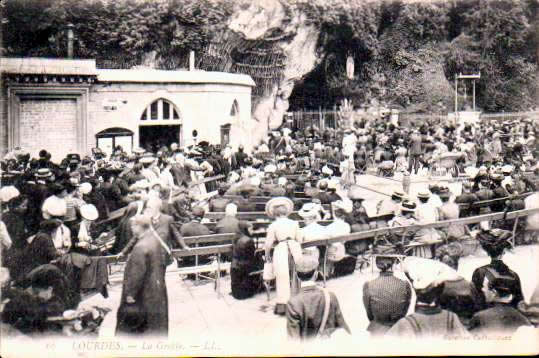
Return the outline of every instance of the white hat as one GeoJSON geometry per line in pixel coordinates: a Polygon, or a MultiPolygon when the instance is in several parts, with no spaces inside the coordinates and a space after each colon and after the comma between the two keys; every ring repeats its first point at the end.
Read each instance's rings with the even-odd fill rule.
{"type": "Polygon", "coordinates": [[[0,191],[0,201],[6,203],[4,202],[9,202],[10,200],[19,196],[20,194],[19,190],[15,187],[11,185],[10,186],[6,186],[1,188],[0,191]]]}
{"type": "Polygon", "coordinates": [[[313,271],[316,270],[319,265],[319,261],[314,256],[310,255],[303,255],[301,259],[300,258],[296,264],[296,268],[297,272],[304,273],[308,273],[313,271]]]}
{"type": "Polygon", "coordinates": [[[277,184],[281,186],[285,186],[287,182],[287,179],[285,177],[282,177],[278,178],[277,184]]]}
{"type": "Polygon", "coordinates": [[[267,173],[275,173],[277,169],[277,167],[276,166],[272,164],[269,164],[264,167],[264,172],[267,173]]]}
{"type": "Polygon", "coordinates": [[[52,196],[47,198],[43,204],[42,209],[42,213],[44,218],[48,219],[51,217],[61,217],[66,215],[67,211],[67,205],[65,200],[56,196],[52,196]]]}
{"type": "Polygon", "coordinates": [[[325,166],[322,169],[322,173],[328,175],[332,175],[333,173],[333,169],[332,171],[329,167],[325,166]]]}
{"type": "Polygon", "coordinates": [[[261,179],[257,176],[253,176],[255,177],[251,177],[250,180],[251,185],[258,187],[261,185],[261,179]]]}
{"type": "Polygon", "coordinates": [[[318,204],[312,203],[305,203],[299,211],[298,210],[298,215],[302,217],[303,218],[308,218],[316,216],[319,213],[320,207],[318,204]]]}
{"type": "Polygon", "coordinates": [[[285,207],[287,212],[286,215],[287,217],[293,210],[294,206],[293,201],[286,197],[277,197],[270,200],[266,203],[265,210],[266,214],[270,217],[275,217],[274,210],[276,208],[280,206],[284,206],[285,207]]]}
{"type": "Polygon", "coordinates": [[[143,156],[139,161],[140,163],[145,164],[149,164],[154,162],[155,158],[152,156],[143,156]]]}
{"type": "Polygon", "coordinates": [[[445,281],[455,281],[460,279],[460,277],[456,271],[447,265],[439,261],[438,261],[416,257],[406,257],[403,262],[403,268],[412,280],[414,289],[424,289],[430,286],[436,286],[445,281]]]}
{"type": "Polygon", "coordinates": [[[347,213],[351,213],[353,209],[353,204],[351,200],[339,200],[332,203],[332,207],[335,209],[341,209],[345,211],[347,213]]]}
{"type": "Polygon", "coordinates": [[[86,182],[80,184],[79,188],[80,192],[84,195],[89,194],[92,190],[92,185],[90,183],[86,182]]]}
{"type": "Polygon", "coordinates": [[[513,166],[511,165],[505,165],[501,168],[503,173],[511,173],[513,170],[513,166]]]}
{"type": "Polygon", "coordinates": [[[328,180],[328,189],[337,189],[337,182],[333,180],[328,180]]]}
{"type": "Polygon", "coordinates": [[[237,213],[237,205],[233,203],[230,203],[226,205],[225,210],[225,215],[230,216],[235,216],[237,213]]]}
{"type": "Polygon", "coordinates": [[[85,204],[80,207],[80,213],[83,218],[87,220],[93,221],[97,219],[99,216],[98,212],[96,208],[93,204],[85,204]]]}

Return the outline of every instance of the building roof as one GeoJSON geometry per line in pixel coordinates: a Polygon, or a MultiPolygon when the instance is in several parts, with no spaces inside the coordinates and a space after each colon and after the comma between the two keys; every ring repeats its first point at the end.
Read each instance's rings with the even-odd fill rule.
{"type": "Polygon", "coordinates": [[[98,81],[103,82],[121,82],[144,83],[183,83],[206,84],[232,84],[255,87],[255,83],[249,75],[197,70],[193,71],[177,70],[179,71],[172,71],[149,69],[129,69],[125,70],[111,69],[98,69],[98,81]]]}
{"type": "Polygon", "coordinates": [[[61,75],[92,75],[97,76],[98,81],[105,82],[157,83],[183,83],[206,84],[231,84],[255,87],[255,83],[249,75],[220,72],[206,71],[199,70],[191,71],[182,70],[172,71],[149,69],[96,69],[96,60],[51,59],[53,58],[12,58],[0,57],[0,68],[3,73],[20,74],[61,75]]]}
{"type": "Polygon", "coordinates": [[[19,74],[64,75],[97,75],[95,60],[54,59],[48,58],[10,58],[0,57],[0,68],[2,72],[7,73],[19,74]]]}

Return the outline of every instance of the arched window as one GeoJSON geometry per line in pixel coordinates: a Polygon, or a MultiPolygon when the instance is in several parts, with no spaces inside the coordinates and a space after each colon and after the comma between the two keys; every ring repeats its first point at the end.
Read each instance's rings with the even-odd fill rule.
{"type": "Polygon", "coordinates": [[[230,112],[230,116],[233,117],[239,117],[239,106],[237,100],[234,100],[234,101],[231,108],[230,112]]]}
{"type": "Polygon", "coordinates": [[[181,118],[179,112],[173,104],[169,101],[161,98],[151,103],[143,112],[140,118],[141,121],[159,121],[164,120],[179,121],[181,118]]]}

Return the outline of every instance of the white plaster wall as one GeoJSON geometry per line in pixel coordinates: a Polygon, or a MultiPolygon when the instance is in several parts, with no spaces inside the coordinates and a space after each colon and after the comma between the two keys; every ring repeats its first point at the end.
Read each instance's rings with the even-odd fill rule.
{"type": "MultiPolygon", "coordinates": [[[[134,131],[134,147],[139,145],[139,133],[140,117],[146,107],[159,98],[166,99],[175,105],[180,115],[183,132],[184,143],[192,138],[191,133],[195,128],[198,132],[199,141],[206,140],[212,143],[220,143],[220,126],[227,123],[231,123],[231,144],[237,147],[240,143],[250,148],[249,132],[251,117],[251,87],[231,84],[162,84],[140,83],[123,83],[105,84],[101,83],[93,86],[90,92],[88,112],[88,151],[96,145],[95,134],[110,127],[122,127],[134,131]],[[238,102],[239,114],[238,118],[231,118],[230,113],[234,99],[238,102]],[[103,108],[110,100],[117,106],[117,110],[107,110],[103,108]]],[[[174,124],[169,119],[165,124],[174,124]]]]}

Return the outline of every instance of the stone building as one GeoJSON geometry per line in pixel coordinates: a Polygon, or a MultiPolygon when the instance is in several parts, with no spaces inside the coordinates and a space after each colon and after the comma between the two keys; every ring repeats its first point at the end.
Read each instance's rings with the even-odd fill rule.
{"type": "Polygon", "coordinates": [[[59,161],[69,153],[89,154],[94,147],[99,147],[109,153],[114,146],[120,145],[128,152],[138,146],[153,149],[176,142],[183,146],[205,140],[211,143],[251,146],[251,91],[255,84],[249,76],[229,73],[198,71],[166,71],[147,69],[113,70],[96,68],[95,60],[47,59],[38,58],[0,58],[0,67],[3,77],[0,102],[0,151],[2,155],[18,146],[36,156],[40,149],[46,148],[53,156],[53,160],[59,161]],[[193,138],[193,130],[199,133],[193,138]]]}

